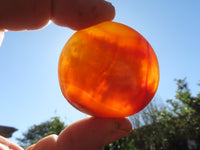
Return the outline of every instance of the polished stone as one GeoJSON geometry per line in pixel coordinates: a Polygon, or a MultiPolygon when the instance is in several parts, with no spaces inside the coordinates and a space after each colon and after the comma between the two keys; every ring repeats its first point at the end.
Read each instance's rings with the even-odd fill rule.
{"type": "Polygon", "coordinates": [[[112,117],[116,118],[130,116],[142,110],[152,99],[157,89],[159,81],[159,70],[158,61],[154,51],[149,43],[143,36],[133,29],[125,25],[114,22],[105,22],[79,31],[78,31],[71,37],[65,45],[60,56],[59,65],[59,80],[61,89],[64,96],[68,101],[72,105],[79,110],[87,114],[99,117],[112,117]]]}

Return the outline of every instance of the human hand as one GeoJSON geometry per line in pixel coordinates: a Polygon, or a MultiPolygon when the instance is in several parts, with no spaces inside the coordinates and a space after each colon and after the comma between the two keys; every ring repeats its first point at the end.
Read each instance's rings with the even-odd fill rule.
{"type": "Polygon", "coordinates": [[[76,30],[88,27],[95,24],[105,21],[114,19],[115,14],[115,10],[113,6],[109,3],[103,0],[41,0],[17,0],[19,1],[13,0],[5,0],[0,2],[0,30],[12,30],[16,31],[23,30],[32,30],[39,29],[43,27],[51,20],[56,24],[62,26],[68,27],[76,30]]]}
{"type": "Polygon", "coordinates": [[[0,150],[12,150],[10,149],[15,150],[22,150],[24,149],[19,146],[11,142],[5,138],[1,136],[0,137],[0,150]]]}
{"type": "Polygon", "coordinates": [[[103,118],[87,117],[70,125],[59,134],[61,135],[51,135],[42,139],[34,145],[30,146],[27,150],[103,150],[105,146],[112,142],[113,142],[125,136],[132,130],[132,126],[128,119],[123,118],[117,119],[107,118],[103,118]]]}
{"type": "MultiPolygon", "coordinates": [[[[45,26],[50,20],[56,24],[62,26],[68,27],[72,29],[78,30],[107,20],[112,20],[115,14],[115,10],[113,6],[103,0],[42,0],[44,1],[36,0],[22,0],[18,1],[12,0],[0,1],[0,46],[1,44],[1,39],[3,39],[3,31],[6,30],[20,31],[21,30],[32,30],[39,29],[45,26]]],[[[51,135],[43,139],[34,145],[28,148],[28,150],[38,150],[43,149],[53,150],[57,149],[61,150],[63,149],[78,150],[83,149],[90,150],[96,150],[103,149],[104,146],[122,137],[127,135],[131,129],[131,125],[129,121],[125,118],[119,119],[110,119],[96,118],[92,117],[90,118],[86,118],[75,123],[67,127],[59,136],[55,135],[51,135]]],[[[9,148],[15,150],[21,150],[22,148],[10,142],[6,139],[0,136],[0,143],[1,149],[5,150],[9,148]]]]}
{"type": "MultiPolygon", "coordinates": [[[[70,125],[59,134],[61,135],[51,135],[44,138],[35,144],[29,147],[27,150],[103,150],[104,146],[127,135],[132,129],[132,126],[128,119],[122,118],[117,119],[107,118],[102,118],[88,117],[74,123],[70,125]]],[[[22,148],[11,142],[1,136],[0,137],[0,150],[10,150],[8,149],[17,150],[23,150],[22,148]]]]}
{"type": "Polygon", "coordinates": [[[11,30],[15,31],[26,30],[33,30],[40,29],[46,25],[50,20],[56,24],[62,26],[68,27],[76,30],[88,27],[101,22],[114,19],[115,13],[115,8],[109,3],[103,0],[41,0],[22,0],[18,1],[14,0],[5,0],[0,2],[0,47],[4,37],[4,30],[11,30]]]}

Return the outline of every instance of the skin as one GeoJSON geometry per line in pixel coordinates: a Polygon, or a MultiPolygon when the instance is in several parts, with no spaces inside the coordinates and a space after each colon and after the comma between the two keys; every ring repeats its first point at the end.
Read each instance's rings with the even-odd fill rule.
{"type": "MultiPolygon", "coordinates": [[[[3,31],[6,30],[18,31],[25,30],[36,30],[45,27],[50,20],[54,23],[60,26],[67,27],[76,30],[82,29],[96,24],[105,21],[114,19],[115,14],[115,10],[113,6],[109,3],[103,0],[16,0],[0,0],[0,34],[2,35],[3,31]]],[[[87,117],[72,124],[67,127],[62,131],[60,135],[51,135],[42,139],[38,142],[27,149],[30,150],[42,150],[46,149],[51,150],[102,150],[104,146],[121,138],[127,135],[132,129],[131,123],[125,118],[103,118],[87,117]]],[[[15,150],[22,150],[22,148],[6,139],[0,135],[0,150],[12,149],[15,150]]]]}
{"type": "Polygon", "coordinates": [[[123,118],[119,119],[111,119],[99,118],[89,117],[78,121],[70,125],[64,130],[63,130],[59,136],[55,135],[51,135],[43,139],[34,145],[28,148],[28,150],[42,150],[44,149],[53,150],[103,150],[104,146],[105,146],[110,143],[127,135],[132,129],[132,127],[130,123],[127,119],[123,118]]]}
{"type": "Polygon", "coordinates": [[[16,150],[22,150],[22,148],[15,144],[9,141],[5,138],[1,136],[0,137],[0,150],[7,150],[11,149],[16,150]]]}
{"type": "Polygon", "coordinates": [[[113,6],[109,3],[103,0],[16,0],[0,0],[0,30],[4,30],[4,29],[17,31],[22,30],[32,30],[39,29],[45,26],[50,20],[59,26],[63,26],[68,27],[72,29],[77,30],[108,20],[112,20],[115,15],[115,10],[113,6]]]}
{"type": "MultiPolygon", "coordinates": [[[[44,138],[35,144],[29,147],[27,150],[43,150],[45,149],[52,150],[103,150],[105,146],[125,136],[132,130],[132,126],[128,119],[124,118],[103,118],[87,117],[72,124],[66,127],[60,134],[61,135],[51,135],[44,138]]],[[[15,150],[22,150],[22,148],[15,144],[0,136],[0,150],[6,150],[6,148],[9,148],[15,150]]]]}

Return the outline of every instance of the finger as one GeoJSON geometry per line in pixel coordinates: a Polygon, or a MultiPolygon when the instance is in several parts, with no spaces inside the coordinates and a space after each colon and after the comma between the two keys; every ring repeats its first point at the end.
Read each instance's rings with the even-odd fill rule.
{"type": "Polygon", "coordinates": [[[48,136],[42,139],[35,144],[29,147],[27,150],[57,150],[56,141],[57,143],[57,135],[52,135],[48,136]]]}
{"type": "Polygon", "coordinates": [[[9,147],[4,145],[0,143],[0,150],[9,150],[9,147]]]}
{"type": "Polygon", "coordinates": [[[0,150],[1,150],[2,147],[2,150],[5,150],[6,148],[9,149],[18,150],[22,150],[24,149],[14,143],[11,142],[5,138],[1,136],[0,137],[0,150]]]}
{"type": "Polygon", "coordinates": [[[84,28],[95,24],[104,21],[113,19],[115,14],[115,10],[113,6],[109,3],[102,0],[16,0],[5,0],[0,2],[0,31],[5,29],[10,30],[28,30],[39,29],[43,27],[48,23],[50,19],[57,25],[69,27],[76,30],[84,28]]]}
{"type": "Polygon", "coordinates": [[[81,150],[79,149],[86,150],[102,150],[104,146],[121,138],[125,136],[130,132],[132,128],[131,124],[128,120],[128,119],[123,118],[119,119],[113,119],[99,118],[89,117],[91,118],[86,118],[74,123],[66,128],[58,137],[57,141],[57,145],[59,150],[64,150],[68,149],[73,150],[81,150]]]}
{"type": "Polygon", "coordinates": [[[87,27],[104,21],[113,19],[115,15],[115,10],[113,6],[109,3],[103,0],[60,0],[56,1],[54,0],[54,2],[52,12],[52,20],[55,24],[63,26],[67,26],[73,29],[79,29],[87,27]]]}
{"type": "Polygon", "coordinates": [[[32,148],[36,145],[34,144],[30,146],[25,150],[32,150],[32,148]]]}
{"type": "Polygon", "coordinates": [[[0,1],[0,31],[1,29],[14,30],[27,30],[38,29],[42,27],[47,24],[50,18],[51,6],[51,0],[2,0],[4,1],[0,1]]]}
{"type": "Polygon", "coordinates": [[[4,32],[2,31],[0,31],[0,48],[3,41],[4,37],[4,32]]]}

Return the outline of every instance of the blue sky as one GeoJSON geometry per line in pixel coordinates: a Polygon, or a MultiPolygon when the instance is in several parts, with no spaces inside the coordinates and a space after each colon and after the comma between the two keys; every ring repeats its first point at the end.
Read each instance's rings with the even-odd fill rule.
{"type": "MultiPolygon", "coordinates": [[[[62,120],[69,124],[86,116],[68,104],[61,92],[59,86],[57,72],[59,56],[64,44],[75,31],[52,24],[43,29],[38,31],[6,32],[4,41],[0,50],[0,99],[1,103],[0,108],[0,125],[4,125],[13,126],[19,129],[14,135],[13,139],[18,137],[30,127],[34,124],[38,124],[51,118],[56,115],[60,116],[62,120]]],[[[133,28],[142,34],[147,39],[154,49],[158,57],[160,68],[160,82],[157,94],[163,101],[174,97],[176,88],[174,80],[186,77],[193,94],[199,93],[199,88],[196,84],[200,82],[200,73],[199,69],[200,63],[200,50],[199,46],[200,40],[200,1],[196,0],[192,1],[174,1],[170,0],[166,1],[161,1],[157,0],[147,1],[142,0],[138,1],[134,0],[110,0],[116,8],[116,16],[114,21],[125,24],[133,28]]]]}

